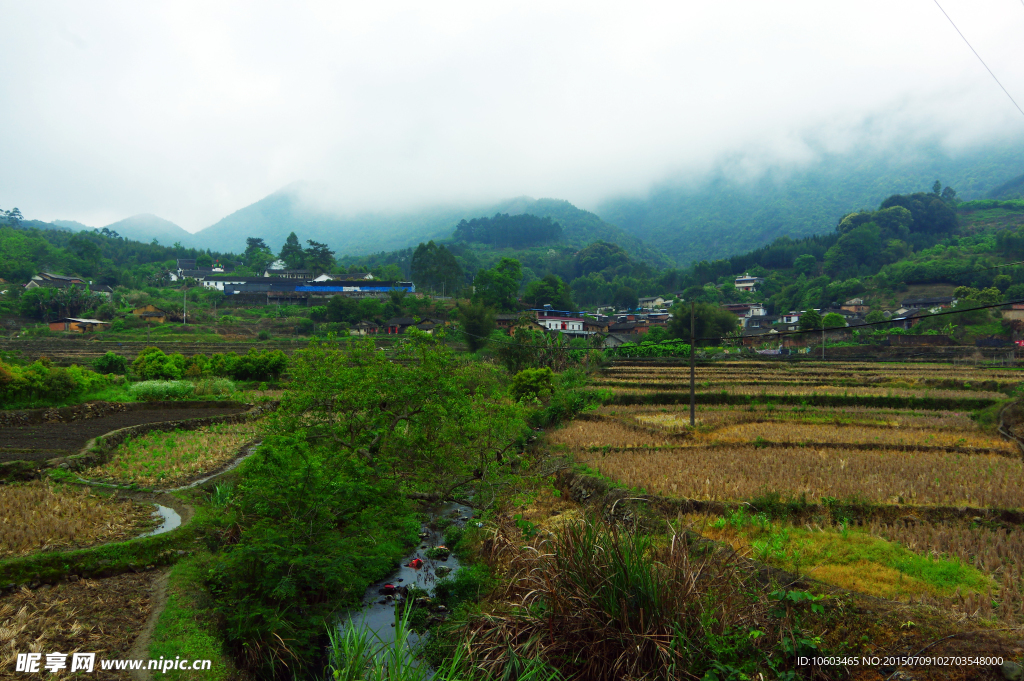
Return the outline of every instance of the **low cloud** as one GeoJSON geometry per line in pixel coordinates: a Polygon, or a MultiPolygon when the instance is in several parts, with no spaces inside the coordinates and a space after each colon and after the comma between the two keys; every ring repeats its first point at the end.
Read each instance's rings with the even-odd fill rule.
{"type": "MultiPolygon", "coordinates": [[[[870,148],[883,153],[914,140],[939,142],[951,152],[1022,138],[1024,120],[934,5],[918,3],[733,3],[589,4],[518,3],[513,6],[338,3],[4,3],[6,58],[0,62],[0,80],[7,104],[0,113],[0,204],[42,219],[72,219],[99,226],[138,212],[156,213],[194,232],[290,183],[309,180],[317,189],[317,204],[340,212],[395,211],[432,203],[477,203],[521,195],[560,197],[589,208],[614,195],[641,194],[668,177],[695,183],[717,172],[752,180],[769,168],[804,165],[827,154],[870,148]]],[[[943,5],[1010,92],[1024,104],[1024,6],[944,0],[943,5]]]]}

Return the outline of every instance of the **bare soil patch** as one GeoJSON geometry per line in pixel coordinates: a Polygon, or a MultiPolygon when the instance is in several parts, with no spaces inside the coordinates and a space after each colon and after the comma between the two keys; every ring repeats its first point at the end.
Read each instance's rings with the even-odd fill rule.
{"type": "Polygon", "coordinates": [[[44,460],[78,453],[89,440],[115,430],[135,425],[225,415],[237,414],[248,409],[245,405],[174,409],[159,409],[130,411],[69,423],[50,423],[0,428],[0,461],[33,460],[44,460]]]}

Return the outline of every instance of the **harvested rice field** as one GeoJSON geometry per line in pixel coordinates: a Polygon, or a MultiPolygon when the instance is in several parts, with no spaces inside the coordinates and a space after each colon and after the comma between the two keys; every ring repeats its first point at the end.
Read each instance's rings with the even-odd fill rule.
{"type": "Polygon", "coordinates": [[[760,562],[840,587],[894,601],[930,604],[964,618],[995,621],[1018,627],[1024,623],[1024,526],[1011,519],[1024,517],[1024,447],[1004,433],[1021,429],[1009,420],[1001,430],[1004,410],[1024,378],[1024,372],[1013,368],[931,364],[777,361],[724,362],[699,367],[696,372],[696,426],[689,426],[688,367],[651,365],[626,360],[609,367],[592,385],[604,392],[604,405],[547,434],[547,443],[589,470],[628,488],[673,499],[713,502],[714,513],[690,514],[673,520],[760,562]],[[836,509],[857,509],[852,520],[836,509]]]}
{"type": "MultiPolygon", "coordinates": [[[[84,579],[31,590],[26,587],[0,598],[0,678],[29,678],[27,674],[14,672],[17,653],[39,652],[44,654],[59,651],[67,654],[70,662],[73,651],[95,653],[94,671],[74,676],[102,680],[122,680],[129,677],[125,671],[108,671],[101,669],[101,661],[126,658],[148,617],[150,610],[150,586],[154,578],[153,572],[127,574],[98,580],[84,579]]],[[[62,674],[59,678],[70,678],[69,674],[62,674]]]]}
{"type": "Polygon", "coordinates": [[[133,484],[168,486],[181,485],[220,468],[237,458],[243,445],[256,439],[261,425],[255,422],[233,424],[221,424],[190,431],[152,432],[126,441],[116,449],[106,463],[88,470],[83,475],[89,479],[133,484]]]}
{"type": "Polygon", "coordinates": [[[81,548],[103,543],[125,540],[137,536],[153,524],[153,506],[111,496],[101,496],[91,490],[68,486],[60,486],[41,481],[0,486],[0,558],[19,556],[41,551],[81,548]]]}

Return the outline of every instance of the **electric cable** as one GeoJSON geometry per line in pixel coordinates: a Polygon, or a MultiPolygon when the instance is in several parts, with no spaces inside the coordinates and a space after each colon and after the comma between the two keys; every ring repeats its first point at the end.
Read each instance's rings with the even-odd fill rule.
{"type": "Polygon", "coordinates": [[[942,13],[944,14],[954,28],[999,86],[1022,115],[1024,115],[1024,110],[1017,103],[1012,96],[999,80],[960,30],[939,3],[938,0],[933,0],[942,13]]]}

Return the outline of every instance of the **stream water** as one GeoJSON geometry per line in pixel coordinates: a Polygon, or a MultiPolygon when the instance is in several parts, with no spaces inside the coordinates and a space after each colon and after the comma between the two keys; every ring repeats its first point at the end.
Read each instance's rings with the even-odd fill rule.
{"type": "Polygon", "coordinates": [[[181,525],[181,517],[174,509],[158,504],[154,504],[156,508],[152,515],[158,515],[162,520],[162,524],[153,530],[140,535],[140,537],[152,536],[165,533],[175,529],[181,525]]]}
{"type": "MultiPolygon", "coordinates": [[[[415,550],[403,559],[400,567],[386,578],[370,585],[363,598],[363,607],[359,610],[350,612],[339,622],[339,629],[344,629],[351,622],[353,626],[369,628],[374,633],[383,647],[392,647],[395,642],[395,621],[396,607],[402,604],[401,596],[397,594],[390,596],[384,593],[386,584],[397,588],[415,586],[432,594],[438,575],[438,569],[452,577],[460,568],[460,563],[453,553],[445,560],[427,558],[428,549],[443,545],[443,531],[432,529],[442,518],[451,518],[454,525],[463,526],[472,518],[472,508],[454,502],[444,504],[430,512],[430,520],[421,528],[420,541],[415,550]],[[415,561],[421,561],[418,567],[414,567],[415,561]]],[[[412,645],[422,638],[414,634],[409,637],[412,645]]]]}

